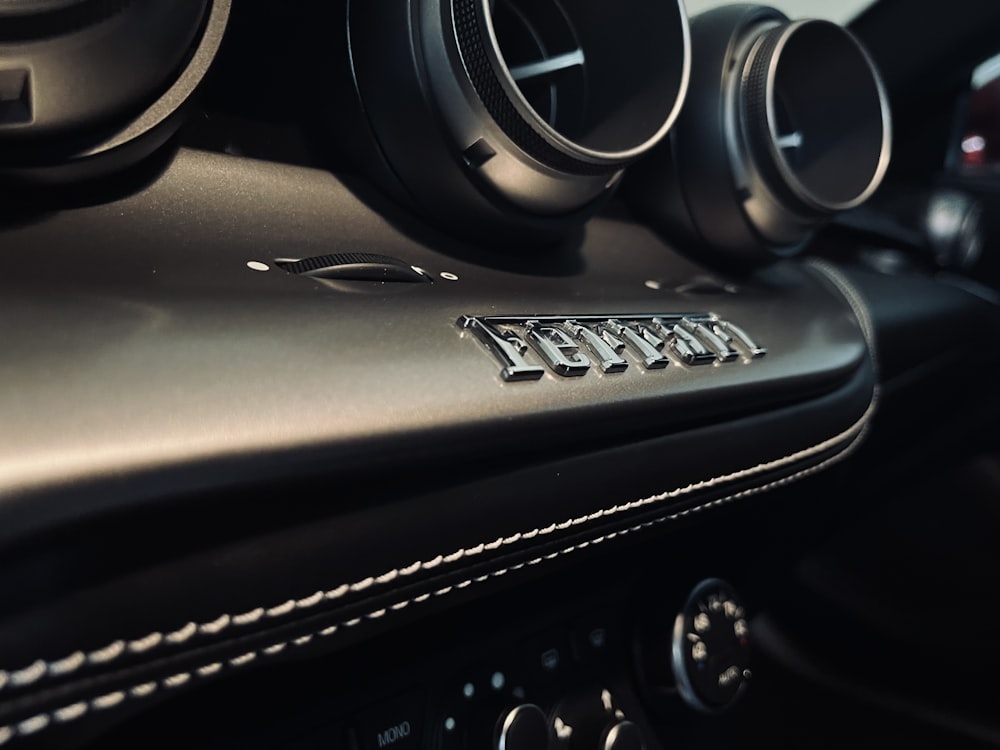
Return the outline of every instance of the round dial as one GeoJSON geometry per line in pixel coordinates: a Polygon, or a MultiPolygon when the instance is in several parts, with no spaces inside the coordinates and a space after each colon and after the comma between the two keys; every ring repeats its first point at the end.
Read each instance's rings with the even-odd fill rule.
{"type": "Polygon", "coordinates": [[[495,741],[495,750],[545,750],[549,742],[549,734],[547,717],[540,707],[533,704],[521,704],[508,711],[501,719],[498,725],[495,741]]]}
{"type": "Polygon", "coordinates": [[[560,702],[552,713],[552,734],[559,750],[643,750],[645,743],[643,734],[638,725],[627,719],[625,713],[611,692],[605,688],[589,687],[569,695],[560,702]]]}
{"type": "Polygon", "coordinates": [[[601,746],[601,750],[645,750],[645,744],[642,733],[636,724],[626,720],[614,724],[605,734],[601,746]]]}
{"type": "Polygon", "coordinates": [[[709,579],[698,585],[690,595],[683,609],[676,617],[673,634],[671,661],[680,694],[691,705],[701,710],[712,711],[724,708],[736,699],[750,677],[748,627],[745,609],[730,585],[718,579],[709,579]]]}

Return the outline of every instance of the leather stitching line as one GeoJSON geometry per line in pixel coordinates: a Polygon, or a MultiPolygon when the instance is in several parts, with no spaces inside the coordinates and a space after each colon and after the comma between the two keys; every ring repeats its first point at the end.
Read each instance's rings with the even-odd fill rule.
{"type": "MultiPolygon", "coordinates": [[[[863,440],[868,428],[868,418],[873,407],[870,406],[865,415],[856,425],[855,435],[838,453],[814,465],[777,480],[671,514],[667,514],[624,529],[570,545],[558,551],[449,586],[429,594],[425,594],[393,604],[389,609],[396,610],[479,583],[549,560],[635,532],[727,504],[743,498],[781,487],[817,473],[849,456],[863,440]]],[[[41,713],[0,729],[0,746],[17,736],[33,735],[55,724],[66,724],[82,717],[88,713],[114,708],[129,700],[144,698],[162,689],[167,690],[183,686],[196,677],[209,678],[225,669],[223,662],[215,662],[195,669],[137,685],[127,690],[114,691],[86,701],[79,701],[48,713],[41,713]]],[[[279,653],[290,645],[304,646],[315,638],[332,636],[342,628],[354,627],[367,620],[377,619],[387,614],[384,608],[353,619],[328,627],[306,636],[279,642],[228,660],[229,669],[236,669],[263,657],[279,653]]]]}
{"type": "MultiPolygon", "coordinates": [[[[165,640],[170,643],[182,643],[198,633],[215,635],[231,625],[251,624],[265,617],[281,617],[299,609],[308,609],[323,601],[391,582],[400,576],[407,576],[511,545],[523,539],[530,539],[692,493],[796,463],[850,440],[838,453],[814,465],[777,480],[593,539],[580,542],[553,553],[483,575],[391,605],[388,610],[396,611],[502,575],[646,528],[780,487],[819,472],[853,453],[866,435],[879,398],[879,387],[876,382],[868,408],[859,420],[838,435],[801,451],[756,466],[562,522],[524,532],[389,571],[381,576],[367,578],[269,608],[260,607],[238,615],[221,615],[214,620],[200,625],[190,622],[178,630],[164,635],[157,632],[129,642],[119,640],[87,654],[79,651],[54,662],[37,661],[11,674],[0,669],[0,690],[9,685],[28,685],[45,677],[69,674],[87,663],[102,664],[114,660],[127,651],[141,653],[153,649],[165,640]]],[[[189,683],[193,674],[206,679],[218,673],[225,667],[220,661],[190,671],[138,685],[127,691],[115,691],[90,700],[77,702],[49,713],[41,713],[11,726],[0,727],[0,746],[17,736],[35,734],[55,722],[66,723],[84,716],[88,711],[109,709],[131,698],[147,697],[161,687],[168,690],[189,683]]],[[[876,374],[878,365],[873,322],[863,297],[839,270],[822,261],[810,261],[808,265],[826,277],[845,298],[859,322],[876,374]]],[[[279,654],[290,644],[303,647],[315,638],[332,636],[342,627],[349,628],[387,615],[386,607],[363,616],[322,629],[316,633],[281,642],[228,660],[229,668],[239,668],[261,656],[279,654]]]]}
{"type": "Polygon", "coordinates": [[[853,283],[836,267],[824,261],[813,259],[806,264],[820,273],[835,286],[851,307],[859,323],[869,351],[875,371],[877,381],[879,370],[878,355],[876,345],[875,328],[869,308],[863,296],[853,283]]]}
{"type": "Polygon", "coordinates": [[[241,627],[265,620],[282,618],[296,611],[308,610],[325,601],[336,601],[350,593],[364,591],[421,571],[429,571],[511,545],[523,540],[536,538],[631,511],[775,470],[804,460],[833,448],[863,429],[873,410],[869,408],[859,420],[843,432],[818,444],[781,458],[759,464],[753,467],[605,509],[486,543],[392,570],[377,577],[368,577],[351,584],[342,584],[332,589],[316,592],[302,599],[292,599],[270,608],[258,607],[235,615],[223,614],[213,620],[199,624],[190,621],[180,628],[166,633],[155,631],[143,637],[127,641],[119,639],[102,648],[88,652],[78,651],[51,663],[40,659],[22,669],[10,672],[0,671],[0,692],[6,687],[22,687],[34,684],[45,678],[70,674],[88,665],[105,665],[129,653],[133,654],[148,653],[166,644],[175,645],[183,644],[197,635],[216,635],[232,627],[241,627]]]}

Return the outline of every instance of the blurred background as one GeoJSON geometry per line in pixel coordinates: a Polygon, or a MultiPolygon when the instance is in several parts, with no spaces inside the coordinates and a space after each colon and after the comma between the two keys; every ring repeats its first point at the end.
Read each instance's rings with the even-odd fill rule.
{"type": "MultiPolygon", "coordinates": [[[[870,0],[840,0],[836,2],[830,2],[826,0],[776,0],[767,4],[780,10],[793,19],[804,18],[821,18],[843,23],[847,23],[873,2],[870,0]]],[[[732,0],[685,0],[685,5],[690,15],[695,15],[708,9],[727,4],[731,4],[732,0]]]]}

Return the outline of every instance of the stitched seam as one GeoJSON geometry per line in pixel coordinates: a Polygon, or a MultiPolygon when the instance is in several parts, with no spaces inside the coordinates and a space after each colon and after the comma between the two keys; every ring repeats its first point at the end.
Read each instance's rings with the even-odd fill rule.
{"type": "Polygon", "coordinates": [[[54,725],[64,725],[93,712],[111,709],[128,701],[144,698],[159,691],[180,687],[197,678],[210,678],[227,668],[236,669],[262,658],[280,653],[290,646],[305,646],[317,637],[329,637],[344,629],[350,629],[365,622],[382,618],[389,611],[397,611],[413,604],[419,604],[518,570],[560,557],[660,524],[719,507],[744,498],[782,487],[819,472],[851,455],[861,443],[870,426],[864,424],[850,442],[837,453],[816,464],[777,480],[674,513],[668,513],[623,529],[569,545],[557,551],[465,580],[460,583],[400,601],[392,605],[294,639],[283,640],[227,660],[214,662],[160,679],[145,682],[128,689],[113,691],[88,700],[78,701],[51,712],[38,714],[11,725],[0,727],[0,747],[16,736],[32,735],[54,725]]]}
{"type": "Polygon", "coordinates": [[[663,502],[778,469],[802,461],[831,449],[864,429],[874,410],[874,393],[872,402],[859,420],[838,435],[790,455],[712,479],[702,481],[642,499],[617,505],[564,521],[456,551],[449,555],[439,555],[427,561],[418,561],[408,566],[391,570],[377,577],[369,577],[325,591],[318,591],[302,599],[292,599],[270,608],[258,607],[236,615],[225,614],[205,623],[188,622],[179,629],[165,633],[155,632],[134,640],[116,640],[104,647],[86,653],[78,651],[53,662],[37,660],[22,669],[10,672],[0,671],[0,692],[7,686],[22,687],[36,683],[47,677],[66,676],[88,665],[106,665],[127,654],[144,654],[166,645],[181,645],[199,634],[216,635],[231,627],[241,627],[269,619],[281,619],[295,611],[307,610],[323,602],[336,601],[351,593],[364,591],[419,572],[432,570],[509,546],[523,540],[530,540],[663,502]]]}
{"type": "MultiPolygon", "coordinates": [[[[315,593],[301,599],[292,599],[270,608],[258,607],[236,615],[222,614],[213,620],[199,624],[190,621],[177,630],[165,633],[155,631],[144,637],[128,641],[119,639],[102,648],[87,652],[77,651],[64,658],[49,662],[38,660],[19,670],[9,672],[0,670],[0,693],[8,686],[21,687],[33,684],[45,678],[70,674],[88,665],[105,665],[128,653],[142,655],[164,645],[179,645],[198,635],[216,635],[231,627],[242,627],[267,619],[282,618],[298,610],[307,610],[325,601],[336,601],[347,595],[390,583],[400,577],[405,577],[494,551],[521,541],[547,535],[630,511],[771,471],[801,461],[830,449],[865,427],[877,404],[880,389],[875,385],[868,409],[856,423],[838,435],[801,451],[748,468],[639,500],[615,506],[565,521],[474,546],[391,570],[383,574],[315,593]]],[[[862,296],[840,271],[824,261],[810,260],[806,265],[823,275],[847,301],[859,323],[877,376],[878,368],[872,319],[862,296]]]]}
{"type": "Polygon", "coordinates": [[[365,591],[403,577],[449,565],[512,545],[520,541],[533,539],[666,501],[778,469],[802,461],[831,449],[864,428],[873,410],[874,401],[859,420],[838,435],[799,452],[746,469],[598,511],[475,546],[392,570],[378,577],[368,577],[351,584],[342,584],[330,590],[316,592],[302,599],[292,599],[270,608],[258,607],[236,615],[225,614],[205,623],[188,622],[179,629],[165,633],[157,632],[129,641],[119,639],[102,648],[85,653],[80,650],[53,662],[38,660],[20,670],[9,672],[0,671],[0,692],[5,686],[22,687],[36,683],[47,677],[64,676],[80,669],[86,665],[105,665],[127,654],[144,654],[166,645],[181,645],[199,634],[216,635],[231,627],[241,627],[269,619],[281,619],[295,611],[307,610],[323,602],[336,601],[351,593],[365,591]]]}
{"type": "Polygon", "coordinates": [[[837,268],[828,262],[816,259],[812,259],[806,264],[810,267],[824,275],[826,279],[834,285],[851,307],[860,325],[871,357],[877,381],[879,372],[879,360],[876,345],[875,328],[869,307],[864,297],[854,284],[837,268]]]}

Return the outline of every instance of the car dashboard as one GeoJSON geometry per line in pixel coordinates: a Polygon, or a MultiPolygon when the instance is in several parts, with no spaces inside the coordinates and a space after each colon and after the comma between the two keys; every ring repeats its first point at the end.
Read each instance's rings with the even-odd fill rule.
{"type": "Polygon", "coordinates": [[[861,41],[833,22],[793,20],[766,5],[729,6],[689,18],[680,2],[630,3],[620,18],[589,2],[299,2],[267,7],[234,0],[132,3],[0,2],[0,312],[4,326],[0,384],[0,747],[492,748],[641,749],[727,745],[977,747],[1000,742],[995,690],[975,688],[1000,655],[990,643],[988,603],[968,616],[965,643],[941,651],[934,626],[897,638],[917,602],[947,595],[972,603],[996,573],[990,506],[994,440],[997,303],[987,281],[870,263],[874,237],[846,220],[883,185],[893,144],[890,92],[861,41]],[[950,492],[949,520],[924,548],[915,521],[935,517],[950,492]],[[927,582],[901,584],[894,575],[933,558],[927,582]]]}

